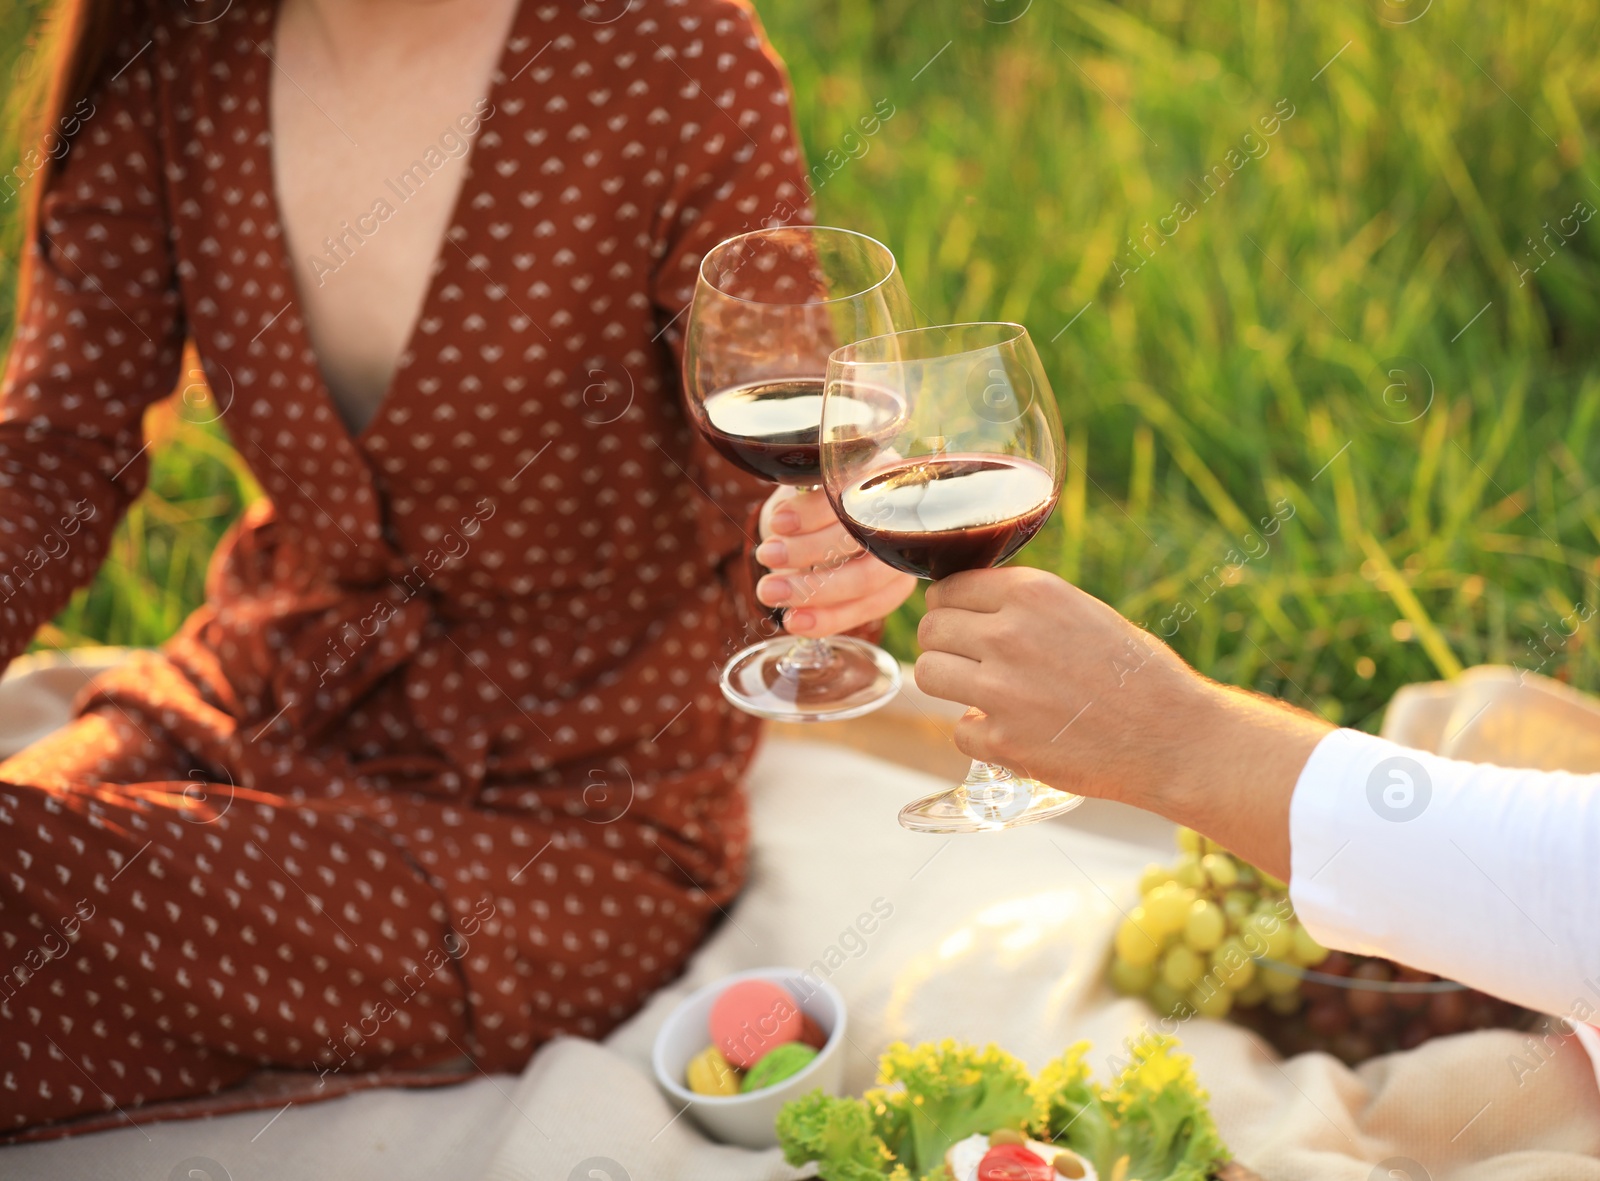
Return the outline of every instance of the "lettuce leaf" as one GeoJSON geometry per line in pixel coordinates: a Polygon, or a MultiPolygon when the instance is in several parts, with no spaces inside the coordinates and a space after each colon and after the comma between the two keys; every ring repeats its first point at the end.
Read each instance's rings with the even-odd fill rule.
{"type": "Polygon", "coordinates": [[[879,1082],[884,1085],[903,1085],[907,1128],[894,1155],[917,1175],[937,1168],[950,1145],[976,1133],[989,1133],[1001,1128],[1019,1128],[1037,1123],[1038,1107],[1026,1067],[1017,1059],[992,1045],[980,1049],[949,1040],[912,1047],[900,1041],[889,1046],[880,1059],[879,1082]]]}
{"type": "Polygon", "coordinates": [[[786,1160],[795,1166],[817,1161],[820,1175],[826,1181],[886,1181],[894,1168],[894,1159],[874,1130],[873,1116],[867,1102],[853,1098],[828,1096],[818,1089],[784,1105],[777,1117],[775,1129],[786,1160]]]}
{"type": "Polygon", "coordinates": [[[787,1161],[795,1166],[815,1161],[823,1181],[909,1181],[913,1178],[939,1178],[948,1146],[975,1133],[989,1134],[1000,1128],[1027,1128],[1040,1138],[1069,1147],[1091,1161],[1102,1177],[1123,1176],[1148,1181],[1204,1181],[1214,1164],[1230,1158],[1207,1108],[1207,1095],[1198,1085],[1190,1060],[1169,1036],[1147,1034],[1131,1047],[1132,1060],[1109,1087],[1096,1086],[1086,1063],[1088,1043],[1076,1043],[1032,1080],[1022,1062],[991,1045],[980,1049],[948,1040],[935,1044],[891,1044],[880,1059],[879,1087],[859,1099],[830,1097],[817,1090],[784,1106],[778,1115],[777,1132],[787,1161]]]}
{"type": "Polygon", "coordinates": [[[1231,1158],[1208,1111],[1208,1094],[1198,1085],[1189,1056],[1176,1051],[1176,1041],[1164,1035],[1146,1034],[1133,1047],[1134,1060],[1102,1098],[1115,1112],[1117,1154],[1130,1157],[1126,1176],[1155,1181],[1205,1181],[1214,1163],[1231,1158]]]}
{"type": "Polygon", "coordinates": [[[1113,1123],[1113,1111],[1102,1099],[1099,1088],[1091,1080],[1085,1059],[1090,1047],[1088,1042],[1078,1042],[1041,1071],[1034,1086],[1035,1097],[1043,1113],[1041,1138],[1066,1146],[1088,1159],[1102,1176],[1110,1178],[1113,1163],[1120,1152],[1113,1123]]]}
{"type": "Polygon", "coordinates": [[[905,1091],[877,1089],[866,1092],[863,1097],[872,1112],[874,1130],[896,1161],[913,1161],[915,1150],[911,1129],[910,1101],[905,1091]]]}

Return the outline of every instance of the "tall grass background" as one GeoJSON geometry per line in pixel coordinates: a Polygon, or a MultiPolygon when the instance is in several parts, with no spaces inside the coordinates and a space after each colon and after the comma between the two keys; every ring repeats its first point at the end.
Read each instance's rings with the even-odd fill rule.
{"type": "MultiPolygon", "coordinates": [[[[1347,724],[1374,728],[1395,688],[1482,662],[1510,663],[1600,690],[1600,574],[1600,222],[1575,223],[1574,207],[1600,208],[1600,177],[1591,140],[1600,121],[1600,8],[1551,0],[1487,7],[1435,0],[1198,3],[1187,0],[760,0],[759,9],[791,72],[820,220],[863,229],[890,244],[928,321],[1001,318],[1025,322],[1040,345],[1064,414],[1071,463],[1058,513],[1021,559],[1059,572],[1156,630],[1210,676],[1280,695],[1347,724]]],[[[258,489],[217,426],[188,422],[182,402],[152,410],[153,476],[98,579],[40,636],[39,644],[159,642],[200,598],[205,559],[223,528],[258,489]]],[[[14,54],[38,6],[22,2],[0,19],[0,53],[14,54]]],[[[890,646],[910,656],[920,597],[890,622],[890,646]]]]}

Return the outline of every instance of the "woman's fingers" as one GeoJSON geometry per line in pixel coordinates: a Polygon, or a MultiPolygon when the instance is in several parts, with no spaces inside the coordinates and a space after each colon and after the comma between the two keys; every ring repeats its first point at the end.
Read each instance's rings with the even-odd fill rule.
{"type": "Polygon", "coordinates": [[[870,557],[839,522],[830,503],[821,491],[800,492],[782,487],[770,497],[763,511],[762,542],[755,551],[755,559],[771,572],[758,582],[756,596],[766,606],[789,608],[783,624],[792,635],[823,636],[845,632],[885,616],[906,600],[915,586],[915,579],[870,557]]]}
{"type": "Polygon", "coordinates": [[[781,570],[764,576],[757,585],[757,597],[762,604],[771,607],[792,607],[841,604],[874,592],[894,578],[908,578],[863,553],[839,565],[818,567],[807,570],[781,570]]]}
{"type": "Polygon", "coordinates": [[[825,494],[821,490],[795,491],[790,495],[775,494],[770,503],[766,518],[764,536],[787,536],[811,533],[828,525],[837,523],[837,517],[825,494]]]}
{"type": "Polygon", "coordinates": [[[848,631],[888,615],[908,598],[915,585],[915,578],[894,571],[887,581],[863,597],[843,603],[827,605],[816,604],[787,611],[784,620],[785,629],[792,634],[811,637],[829,636],[848,631]]]}
{"type": "Polygon", "coordinates": [[[769,501],[762,529],[762,542],[755,552],[756,560],[771,570],[802,570],[817,566],[836,566],[863,551],[859,544],[840,523],[830,503],[821,491],[798,492],[781,488],[769,501]]]}
{"type": "Polygon", "coordinates": [[[803,570],[811,568],[836,566],[863,552],[861,547],[836,519],[832,518],[821,527],[809,532],[785,535],[773,535],[764,540],[755,552],[756,561],[772,570],[803,570]]]}

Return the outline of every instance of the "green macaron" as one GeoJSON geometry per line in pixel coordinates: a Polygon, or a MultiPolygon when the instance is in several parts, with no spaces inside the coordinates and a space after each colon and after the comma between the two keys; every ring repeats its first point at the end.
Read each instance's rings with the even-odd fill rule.
{"type": "Polygon", "coordinates": [[[772,1086],[798,1073],[817,1057],[817,1050],[802,1042],[795,1041],[781,1044],[773,1048],[761,1057],[748,1071],[741,1085],[741,1092],[748,1093],[772,1086]]]}

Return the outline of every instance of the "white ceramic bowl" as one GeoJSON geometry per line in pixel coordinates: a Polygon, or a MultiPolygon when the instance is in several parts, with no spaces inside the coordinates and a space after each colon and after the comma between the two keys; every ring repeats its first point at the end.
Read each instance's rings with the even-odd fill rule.
{"type": "Polygon", "coordinates": [[[696,991],[669,1014],[656,1037],[651,1060],[658,1085],[679,1108],[687,1105],[687,1111],[712,1137],[724,1143],[758,1149],[776,1146],[775,1120],[780,1108],[787,1102],[820,1087],[827,1094],[838,1094],[842,1084],[844,1060],[842,1048],[846,1035],[846,1012],[842,996],[827,981],[810,979],[797,969],[775,967],[749,970],[725,976],[696,991]],[[748,979],[770,980],[789,991],[802,1011],[813,1018],[826,1036],[824,1047],[803,1070],[776,1085],[752,1093],[729,1096],[702,1096],[689,1091],[684,1080],[688,1062],[712,1042],[707,1023],[714,1001],[729,985],[748,979]]]}

